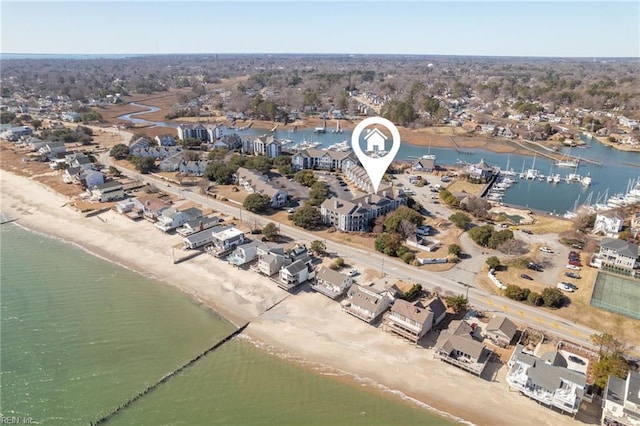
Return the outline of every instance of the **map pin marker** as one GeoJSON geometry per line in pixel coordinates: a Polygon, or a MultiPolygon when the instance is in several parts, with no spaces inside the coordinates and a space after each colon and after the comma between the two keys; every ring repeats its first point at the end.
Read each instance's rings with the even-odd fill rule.
{"type": "Polygon", "coordinates": [[[399,132],[395,125],[390,121],[381,117],[370,117],[360,122],[355,128],[351,137],[351,142],[352,148],[369,177],[374,189],[374,193],[377,193],[379,186],[384,175],[389,166],[396,156],[400,148],[401,140],[399,132]],[[363,151],[360,145],[360,136],[364,129],[372,125],[379,125],[389,130],[392,136],[392,145],[390,149],[385,149],[388,143],[387,138],[378,128],[374,128],[368,132],[364,137],[368,147],[367,151],[388,151],[385,155],[376,158],[368,155],[363,151]]]}

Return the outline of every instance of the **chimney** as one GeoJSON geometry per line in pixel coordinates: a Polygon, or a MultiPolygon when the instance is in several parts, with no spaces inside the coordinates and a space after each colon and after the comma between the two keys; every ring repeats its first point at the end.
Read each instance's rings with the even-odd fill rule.
{"type": "Polygon", "coordinates": [[[338,200],[334,200],[334,208],[338,209],[337,208],[339,207],[339,202],[338,200]]]}
{"type": "Polygon", "coordinates": [[[385,190],[382,192],[382,196],[386,198],[387,196],[387,190],[385,190]]]}
{"type": "Polygon", "coordinates": [[[199,221],[199,229],[201,232],[204,228],[203,221],[199,221]]]}
{"type": "Polygon", "coordinates": [[[366,204],[370,204],[370,200],[371,200],[370,196],[366,196],[368,197],[365,197],[365,202],[366,204]]]}

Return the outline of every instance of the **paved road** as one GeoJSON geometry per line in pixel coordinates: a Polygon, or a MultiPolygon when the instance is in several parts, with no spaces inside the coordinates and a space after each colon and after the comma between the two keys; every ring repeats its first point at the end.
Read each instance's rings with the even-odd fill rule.
{"type": "MultiPolygon", "coordinates": [[[[499,313],[533,328],[548,331],[562,338],[581,344],[592,346],[588,338],[599,331],[568,321],[544,310],[492,294],[475,287],[475,277],[478,273],[471,270],[466,270],[463,262],[459,269],[454,269],[448,273],[436,273],[417,269],[393,258],[384,257],[384,271],[386,276],[404,279],[419,283],[426,289],[438,288],[456,293],[467,295],[471,306],[483,311],[499,313]]],[[[128,170],[122,170],[123,175],[138,179],[143,182],[158,185],[164,191],[232,216],[240,218],[245,222],[262,226],[269,222],[267,218],[248,212],[240,206],[235,206],[216,201],[203,195],[173,186],[169,187],[148,175],[144,175],[128,170]]],[[[381,269],[383,256],[366,250],[348,247],[331,241],[326,241],[327,252],[334,252],[343,257],[347,257],[357,263],[375,270],[381,269]]],[[[315,235],[299,228],[281,224],[280,231],[298,241],[311,241],[317,239],[315,235]]],[[[112,163],[106,152],[100,159],[107,166],[112,163]]],[[[634,345],[631,350],[640,355],[640,347],[634,345]]],[[[483,261],[481,256],[477,257],[483,261]]]]}

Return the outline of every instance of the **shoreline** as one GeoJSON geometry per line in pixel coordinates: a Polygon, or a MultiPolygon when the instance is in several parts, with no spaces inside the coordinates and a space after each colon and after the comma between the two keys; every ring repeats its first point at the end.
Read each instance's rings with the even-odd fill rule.
{"type": "Polygon", "coordinates": [[[334,371],[346,373],[403,395],[468,422],[488,425],[520,422],[524,419],[550,425],[577,424],[569,417],[563,416],[508,390],[504,383],[504,366],[499,370],[497,382],[479,379],[433,358],[432,350],[414,346],[342,312],[338,304],[317,293],[303,293],[291,295],[279,289],[269,280],[250,271],[238,270],[205,254],[173,266],[168,249],[179,237],[162,234],[147,223],[136,223],[111,211],[100,215],[105,221],[84,217],[67,207],[60,207],[66,199],[42,184],[3,170],[1,174],[3,213],[19,219],[20,226],[73,243],[92,253],[176,288],[234,324],[251,321],[246,335],[308,364],[326,366],[334,371]],[[264,310],[284,297],[284,301],[269,312],[264,310]],[[487,410],[488,406],[500,407],[501,411],[487,410]],[[317,312],[323,312],[322,318],[317,318],[317,312]]]}

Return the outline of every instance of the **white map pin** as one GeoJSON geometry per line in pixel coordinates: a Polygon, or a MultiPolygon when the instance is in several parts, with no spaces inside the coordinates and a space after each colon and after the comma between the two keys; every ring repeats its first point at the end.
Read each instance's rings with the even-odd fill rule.
{"type": "Polygon", "coordinates": [[[351,137],[351,144],[354,151],[368,175],[374,188],[374,193],[377,193],[381,181],[387,169],[396,156],[400,148],[401,140],[399,132],[395,125],[390,121],[381,117],[370,117],[360,122],[355,128],[351,137]],[[364,152],[360,146],[360,136],[364,129],[375,124],[380,125],[388,129],[392,136],[392,148],[387,150],[385,145],[387,138],[381,131],[375,128],[370,131],[365,135],[365,139],[369,148],[368,151],[387,151],[386,155],[377,158],[371,157],[364,152]]]}

